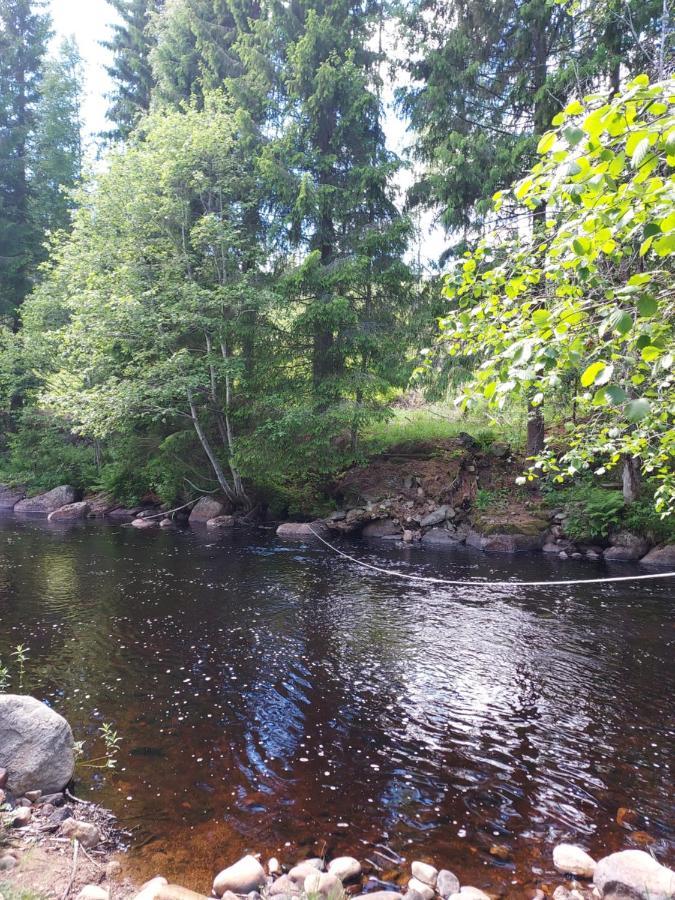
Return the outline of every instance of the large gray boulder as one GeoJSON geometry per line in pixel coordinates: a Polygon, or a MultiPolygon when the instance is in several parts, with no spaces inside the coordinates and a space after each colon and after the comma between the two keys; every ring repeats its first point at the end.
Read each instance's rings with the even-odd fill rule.
{"type": "Polygon", "coordinates": [[[612,546],[604,551],[604,558],[608,561],[634,561],[639,559],[645,555],[649,549],[650,545],[647,540],[626,530],[622,530],[612,537],[611,542],[612,546]]]}
{"type": "Polygon", "coordinates": [[[383,539],[399,537],[402,533],[403,529],[390,518],[385,518],[372,521],[366,524],[362,531],[362,537],[370,539],[383,539]]]}
{"type": "Polygon", "coordinates": [[[48,516],[48,521],[53,522],[71,522],[86,518],[89,514],[90,510],[90,506],[88,502],[76,502],[78,503],[69,504],[53,511],[48,516]]]}
{"type": "Polygon", "coordinates": [[[7,791],[22,796],[26,791],[39,790],[44,794],[56,793],[62,790],[72,778],[74,769],[74,741],[70,726],[64,718],[44,704],[29,696],[8,694],[0,694],[0,767],[8,771],[7,791]]]}
{"type": "Polygon", "coordinates": [[[221,501],[210,497],[202,497],[195,505],[190,513],[189,520],[190,525],[205,525],[208,521],[229,513],[230,509],[221,501]]]}
{"type": "Polygon", "coordinates": [[[74,487],[67,485],[62,485],[46,493],[22,500],[14,506],[14,513],[20,513],[47,516],[54,511],[62,507],[75,503],[78,499],[78,492],[74,487]]]}
{"type": "Polygon", "coordinates": [[[625,850],[610,855],[602,859],[597,863],[593,877],[593,883],[602,896],[606,885],[616,882],[629,887],[649,900],[673,900],[675,896],[675,872],[657,862],[650,854],[640,850],[625,850]]]}
{"type": "Polygon", "coordinates": [[[533,535],[518,533],[497,533],[487,534],[471,531],[467,536],[466,541],[467,545],[488,553],[513,553],[540,550],[543,544],[543,535],[533,535]]]}
{"type": "Polygon", "coordinates": [[[284,523],[278,526],[276,533],[278,537],[290,540],[305,540],[315,538],[315,532],[322,537],[326,535],[327,529],[325,523],[321,519],[310,523],[284,523]]]}
{"type": "Polygon", "coordinates": [[[13,510],[17,503],[24,499],[25,495],[25,490],[18,488],[13,488],[6,485],[0,484],[0,511],[9,511],[13,510]]]}
{"type": "Polygon", "coordinates": [[[641,559],[641,563],[649,566],[675,568],[675,544],[668,544],[654,548],[641,559]]]}

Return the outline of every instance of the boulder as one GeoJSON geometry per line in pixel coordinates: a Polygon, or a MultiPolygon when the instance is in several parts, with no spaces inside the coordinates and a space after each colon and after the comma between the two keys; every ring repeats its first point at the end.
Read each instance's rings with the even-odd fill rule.
{"type": "Polygon", "coordinates": [[[622,530],[613,536],[611,540],[612,546],[604,551],[604,558],[608,561],[632,561],[640,559],[648,552],[650,545],[647,540],[626,530],[622,530]]]}
{"type": "Polygon", "coordinates": [[[0,512],[13,510],[16,505],[25,498],[25,492],[23,489],[10,487],[0,483],[0,512]]]}
{"type": "Polygon", "coordinates": [[[600,894],[604,894],[606,885],[617,882],[627,886],[650,900],[672,900],[675,895],[675,872],[659,863],[648,853],[641,850],[625,850],[610,855],[600,860],[595,867],[593,882],[600,894]]]}
{"type": "Polygon", "coordinates": [[[84,497],[90,508],[88,515],[90,518],[103,517],[107,515],[117,506],[106,493],[99,493],[84,497]]]}
{"type": "Polygon", "coordinates": [[[231,891],[237,894],[246,894],[257,889],[266,882],[265,872],[259,861],[251,855],[247,855],[234,864],[221,871],[213,881],[213,891],[217,897],[221,897],[227,891],[231,891]]]}
{"type": "Polygon", "coordinates": [[[206,523],[206,527],[210,529],[217,529],[232,528],[235,524],[235,518],[231,515],[221,515],[210,519],[206,523]]]}
{"type": "Polygon", "coordinates": [[[43,494],[22,500],[14,506],[14,513],[48,516],[52,512],[64,506],[75,503],[78,499],[78,491],[71,486],[63,485],[43,494]]]}
{"type": "Polygon", "coordinates": [[[290,540],[305,540],[314,538],[313,530],[322,537],[326,535],[326,528],[325,524],[321,519],[310,523],[283,523],[277,529],[276,533],[279,538],[290,540]]]}
{"type": "Polygon", "coordinates": [[[391,519],[387,518],[369,522],[364,527],[361,535],[365,538],[374,538],[378,539],[395,538],[400,536],[402,532],[402,528],[391,519]]]}
{"type": "Polygon", "coordinates": [[[654,548],[641,559],[641,563],[649,566],[675,568],[675,544],[667,544],[654,548]]]}
{"type": "Polygon", "coordinates": [[[156,519],[142,518],[135,518],[131,523],[132,527],[142,530],[145,529],[154,529],[158,524],[156,519]]]}
{"type": "Polygon", "coordinates": [[[448,870],[443,869],[438,872],[436,884],[437,893],[445,900],[451,895],[460,891],[460,884],[459,880],[455,874],[448,870]]]}
{"type": "Polygon", "coordinates": [[[420,520],[420,526],[424,528],[431,527],[441,524],[448,518],[453,518],[456,512],[446,505],[438,507],[420,520]]]}
{"type": "Polygon", "coordinates": [[[90,512],[90,506],[88,502],[81,501],[63,506],[55,510],[48,515],[48,521],[53,522],[68,522],[86,518],[90,512]]]}
{"type": "Polygon", "coordinates": [[[352,880],[361,876],[362,870],[360,862],[353,857],[347,856],[334,858],[328,866],[328,873],[335,875],[343,882],[352,880]]]}
{"type": "Polygon", "coordinates": [[[436,885],[438,874],[438,870],[432,865],[419,861],[413,861],[411,869],[413,877],[424,884],[434,888],[436,885]]]}
{"type": "Polygon", "coordinates": [[[543,543],[543,535],[534,535],[515,533],[502,533],[482,534],[471,530],[465,539],[467,545],[488,553],[513,553],[540,550],[543,543]]]}
{"type": "Polygon", "coordinates": [[[221,501],[211,497],[202,497],[194,506],[190,514],[189,519],[190,525],[204,525],[210,520],[229,513],[229,508],[221,501]]]}
{"type": "Polygon", "coordinates": [[[94,824],[74,819],[75,818],[67,818],[62,822],[60,833],[65,837],[76,840],[86,848],[92,848],[98,845],[102,839],[99,830],[94,824]]]}
{"type": "Polygon", "coordinates": [[[427,546],[440,548],[445,547],[456,546],[464,541],[464,536],[454,531],[450,531],[445,528],[433,528],[424,534],[421,539],[421,543],[427,546]]]}
{"type": "Polygon", "coordinates": [[[7,789],[17,795],[23,795],[26,791],[39,790],[46,794],[61,791],[72,779],[74,768],[74,741],[70,727],[64,718],[44,704],[29,696],[6,694],[0,694],[0,766],[7,769],[7,789]]]}
{"type": "Polygon", "coordinates": [[[606,883],[603,891],[602,900],[648,900],[643,895],[629,886],[616,881],[606,883]]]}
{"type": "Polygon", "coordinates": [[[592,878],[596,866],[595,862],[585,850],[572,844],[563,843],[556,846],[553,851],[553,862],[556,870],[564,874],[569,874],[586,878],[592,878]]]}

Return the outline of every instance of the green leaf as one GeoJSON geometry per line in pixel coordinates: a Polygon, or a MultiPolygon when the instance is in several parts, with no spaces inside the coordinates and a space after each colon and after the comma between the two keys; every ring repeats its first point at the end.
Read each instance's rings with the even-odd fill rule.
{"type": "Polygon", "coordinates": [[[632,153],[630,154],[632,166],[637,169],[644,161],[650,149],[650,143],[649,138],[645,137],[637,143],[632,153]]]}
{"type": "Polygon", "coordinates": [[[612,323],[615,330],[622,334],[628,333],[633,326],[633,318],[627,311],[620,311],[616,318],[616,320],[612,323]]]}
{"type": "Polygon", "coordinates": [[[615,405],[621,404],[627,400],[627,394],[619,385],[608,385],[604,388],[605,394],[611,403],[615,405]]]}
{"type": "Polygon", "coordinates": [[[641,356],[644,361],[648,363],[654,361],[661,355],[662,351],[661,349],[653,345],[647,345],[641,352],[641,356]]]}
{"type": "Polygon", "coordinates": [[[658,310],[658,304],[655,298],[650,295],[645,295],[639,298],[637,305],[640,316],[647,318],[655,315],[658,310]]]}
{"type": "Polygon", "coordinates": [[[649,415],[651,411],[651,406],[648,400],[644,398],[641,398],[630,401],[626,407],[626,417],[629,422],[634,423],[641,421],[649,415]]]}
{"type": "Polygon", "coordinates": [[[598,377],[607,367],[605,362],[599,361],[593,363],[589,366],[586,369],[581,376],[581,383],[583,387],[589,387],[596,382],[598,377]]]}
{"type": "Polygon", "coordinates": [[[537,146],[537,153],[542,155],[548,153],[554,145],[557,138],[557,131],[549,131],[542,135],[537,146]]]}

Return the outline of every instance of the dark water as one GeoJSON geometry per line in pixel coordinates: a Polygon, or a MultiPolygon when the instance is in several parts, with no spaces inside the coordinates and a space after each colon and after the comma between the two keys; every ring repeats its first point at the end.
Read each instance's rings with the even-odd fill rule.
{"type": "MultiPolygon", "coordinates": [[[[79,791],[111,806],[134,834],[131,864],[137,877],[159,873],[206,892],[215,872],[248,848],[292,862],[310,853],[350,853],[381,865],[388,880],[397,874],[373,853],[383,843],[408,859],[421,857],[455,870],[463,882],[501,889],[508,897],[531,896],[531,886],[551,879],[550,849],[560,839],[576,840],[597,854],[623,847],[649,846],[660,861],[672,863],[675,829],[672,794],[674,665],[673,588],[671,581],[549,589],[437,588],[369,575],[317,546],[281,544],[266,531],[219,537],[91,525],[70,528],[0,519],[0,657],[5,663],[17,642],[31,647],[25,687],[68,716],[90,759],[101,754],[100,723],[112,722],[124,739],[115,772],[78,767],[79,791]],[[631,832],[615,822],[619,807],[632,807],[641,817],[631,832]],[[489,855],[493,843],[508,848],[507,861],[489,855]]],[[[599,564],[488,557],[465,549],[441,554],[354,544],[353,553],[382,564],[437,575],[512,579],[592,577],[607,571],[599,564]]]]}

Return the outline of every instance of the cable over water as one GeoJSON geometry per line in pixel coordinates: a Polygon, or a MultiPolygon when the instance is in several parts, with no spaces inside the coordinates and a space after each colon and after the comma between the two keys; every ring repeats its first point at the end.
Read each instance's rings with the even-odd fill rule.
{"type": "Polygon", "coordinates": [[[476,587],[534,587],[567,586],[583,584],[600,584],[669,578],[675,577],[675,572],[654,573],[626,576],[617,576],[601,578],[560,580],[525,581],[521,582],[505,581],[452,580],[418,575],[413,575],[373,565],[353,557],[336,547],[326,540],[309,525],[309,529],[315,537],[335,553],[361,567],[386,575],[408,580],[453,586],[476,587]]]}

